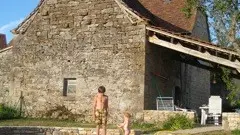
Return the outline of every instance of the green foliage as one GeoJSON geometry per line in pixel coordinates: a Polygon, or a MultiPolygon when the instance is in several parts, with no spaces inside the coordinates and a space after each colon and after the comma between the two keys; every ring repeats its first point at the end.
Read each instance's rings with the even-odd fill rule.
{"type": "Polygon", "coordinates": [[[140,129],[144,129],[153,127],[156,125],[149,123],[145,123],[141,122],[143,123],[137,122],[136,123],[132,123],[131,127],[133,128],[140,129]]]}
{"type": "Polygon", "coordinates": [[[230,78],[230,70],[226,69],[227,68],[222,68],[222,74],[221,78],[224,83],[225,83],[227,90],[229,90],[230,93],[228,95],[228,97],[227,97],[230,102],[232,106],[240,107],[240,91],[239,87],[236,87],[238,86],[234,83],[232,78],[230,78]]]}
{"type": "MultiPolygon", "coordinates": [[[[191,15],[189,12],[193,10],[195,8],[199,8],[204,9],[204,11],[207,15],[209,19],[208,23],[209,23],[212,41],[213,41],[219,45],[226,47],[235,49],[239,54],[240,52],[240,45],[239,47],[240,39],[240,3],[236,0],[202,0],[200,3],[199,0],[186,0],[185,12],[186,16],[191,15]]],[[[235,84],[233,80],[230,76],[230,70],[228,70],[224,68],[222,68],[222,73],[220,73],[220,79],[225,83],[227,90],[229,90],[228,100],[229,100],[232,106],[240,107],[240,88],[235,84]]]]}
{"type": "Polygon", "coordinates": [[[13,119],[21,117],[18,115],[20,114],[19,111],[12,107],[6,106],[2,104],[0,104],[0,120],[13,119]]]}
{"type": "Polygon", "coordinates": [[[163,129],[167,130],[171,130],[186,129],[193,128],[194,126],[194,121],[191,119],[187,118],[187,116],[178,114],[174,115],[176,116],[169,117],[169,119],[164,122],[163,125],[163,129]]]}
{"type": "Polygon", "coordinates": [[[211,35],[211,39],[216,43],[225,47],[231,47],[235,49],[236,50],[240,50],[237,46],[236,44],[237,40],[240,36],[240,29],[239,31],[240,25],[240,3],[236,0],[200,0],[202,1],[196,0],[186,0],[186,4],[184,8],[183,7],[183,11],[187,17],[189,17],[193,14],[191,12],[195,9],[200,9],[205,14],[208,16],[208,22],[211,29],[210,31],[211,35]]]}
{"type": "Polygon", "coordinates": [[[189,18],[192,16],[192,12],[194,12],[192,10],[196,7],[197,3],[197,0],[186,0],[187,2],[187,4],[182,10],[186,17],[189,18]]]}
{"type": "Polygon", "coordinates": [[[149,133],[147,134],[151,133],[154,133],[161,130],[160,126],[157,124],[148,123],[144,122],[135,122],[131,124],[131,128],[134,129],[142,129],[140,130],[144,133],[149,133]]]}
{"type": "Polygon", "coordinates": [[[232,135],[240,135],[240,130],[234,130],[233,132],[232,130],[232,135]]]}

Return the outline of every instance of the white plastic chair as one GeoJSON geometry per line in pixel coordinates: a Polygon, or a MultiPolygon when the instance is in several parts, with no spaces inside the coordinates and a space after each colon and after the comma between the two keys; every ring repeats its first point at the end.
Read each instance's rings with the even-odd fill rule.
{"type": "Polygon", "coordinates": [[[207,117],[213,117],[214,121],[215,126],[216,125],[219,125],[219,117],[221,116],[222,112],[222,98],[221,100],[220,96],[211,96],[209,99],[209,105],[208,103],[209,108],[208,112],[207,117]]]}

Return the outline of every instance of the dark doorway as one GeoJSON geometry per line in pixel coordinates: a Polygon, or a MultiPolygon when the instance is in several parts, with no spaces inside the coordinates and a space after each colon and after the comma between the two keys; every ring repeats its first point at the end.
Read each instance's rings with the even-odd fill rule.
{"type": "Polygon", "coordinates": [[[178,105],[177,106],[181,107],[181,96],[182,96],[180,87],[178,86],[176,86],[175,89],[174,94],[175,92],[174,97],[174,105],[178,105]]]}

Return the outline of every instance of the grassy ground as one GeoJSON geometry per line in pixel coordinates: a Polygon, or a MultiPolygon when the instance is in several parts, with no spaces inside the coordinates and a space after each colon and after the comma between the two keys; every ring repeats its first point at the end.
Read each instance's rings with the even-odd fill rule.
{"type": "Polygon", "coordinates": [[[240,130],[234,130],[233,132],[232,130],[232,135],[240,135],[240,130]]]}
{"type": "MultiPolygon", "coordinates": [[[[67,121],[60,120],[44,119],[13,119],[11,120],[1,120],[0,122],[0,126],[41,126],[58,127],[87,127],[91,128],[96,126],[95,125],[91,123],[88,123],[84,124],[79,122],[67,121]]],[[[112,126],[111,124],[110,127],[112,126]]]]}
{"type": "MultiPolygon", "coordinates": [[[[91,123],[85,123],[70,121],[59,120],[49,119],[14,119],[12,120],[1,120],[0,122],[0,126],[38,126],[57,127],[80,127],[91,128],[95,128],[95,124],[91,123]]],[[[158,131],[159,131],[163,130],[157,125],[144,123],[138,124],[140,123],[133,123],[131,127],[133,129],[138,129],[142,131],[146,134],[152,134],[158,131]]],[[[216,132],[210,132],[212,133],[200,134],[203,135],[230,135],[230,133],[216,132]]],[[[234,130],[236,131],[232,131],[231,135],[240,135],[240,130],[234,130]]],[[[118,128],[114,125],[108,125],[108,128],[118,128]]]]}
{"type": "Polygon", "coordinates": [[[240,135],[240,130],[235,130],[231,132],[223,131],[218,131],[205,133],[197,134],[195,135],[240,135]]]}
{"type": "Polygon", "coordinates": [[[142,131],[142,133],[147,134],[152,134],[162,130],[161,127],[155,124],[141,123],[133,123],[131,126],[132,129],[138,129],[142,131]]]}
{"type": "MultiPolygon", "coordinates": [[[[0,126],[39,126],[56,127],[80,127],[91,128],[95,128],[95,124],[93,123],[85,123],[70,121],[59,120],[49,119],[31,119],[27,118],[29,119],[19,119],[5,120],[1,120],[0,122],[0,126]]],[[[144,132],[145,133],[154,133],[161,130],[157,125],[144,123],[140,124],[136,123],[133,123],[131,127],[133,129],[138,129],[144,132]]],[[[108,128],[112,129],[117,128],[116,125],[110,125],[109,123],[108,128]]]]}

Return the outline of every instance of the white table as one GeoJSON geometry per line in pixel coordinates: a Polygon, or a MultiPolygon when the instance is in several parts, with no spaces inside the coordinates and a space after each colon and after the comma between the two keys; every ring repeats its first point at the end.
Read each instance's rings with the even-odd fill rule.
{"type": "Polygon", "coordinates": [[[209,107],[207,106],[203,106],[198,108],[202,109],[201,110],[201,125],[205,125],[206,123],[208,111],[209,107]]]}

